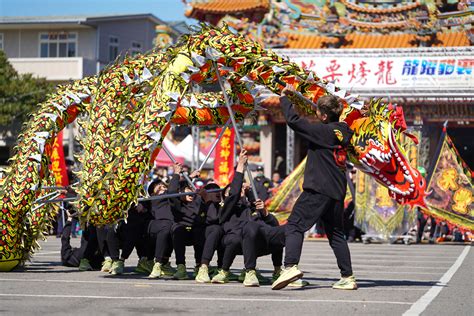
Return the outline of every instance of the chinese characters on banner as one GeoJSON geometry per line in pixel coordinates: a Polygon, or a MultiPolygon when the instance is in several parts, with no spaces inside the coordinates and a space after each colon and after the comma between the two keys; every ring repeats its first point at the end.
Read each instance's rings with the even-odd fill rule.
{"type": "Polygon", "coordinates": [[[62,130],[55,139],[52,147],[51,156],[51,163],[50,168],[55,178],[57,186],[65,186],[69,185],[69,181],[64,157],[63,146],[63,135],[62,130]]]}
{"type": "MultiPolygon", "coordinates": [[[[223,187],[230,183],[233,177],[234,173],[234,140],[235,134],[234,129],[227,128],[223,135],[221,139],[218,143],[216,147],[216,151],[214,167],[214,177],[219,186],[223,187]]],[[[220,135],[221,128],[217,128],[216,135],[220,135]]]]}
{"type": "Polygon", "coordinates": [[[437,217],[461,228],[474,230],[474,219],[472,173],[468,166],[463,162],[448,135],[446,135],[430,182],[427,191],[432,193],[426,198],[429,209],[427,212],[437,217]]]}
{"type": "Polygon", "coordinates": [[[335,81],[337,86],[344,89],[373,90],[381,89],[420,88],[446,89],[453,88],[474,88],[474,80],[473,75],[474,57],[436,56],[417,56],[401,57],[386,55],[386,57],[358,56],[351,57],[329,56],[306,57],[296,56],[290,59],[305,68],[314,71],[320,78],[330,81],[335,81]]]}

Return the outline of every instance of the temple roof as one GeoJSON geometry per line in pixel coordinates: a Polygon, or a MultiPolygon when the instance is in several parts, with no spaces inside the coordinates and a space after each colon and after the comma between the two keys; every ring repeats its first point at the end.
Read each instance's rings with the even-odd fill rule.
{"type": "Polygon", "coordinates": [[[434,0],[419,0],[393,1],[345,0],[335,1],[289,0],[285,1],[269,0],[188,0],[187,4],[192,8],[186,14],[190,17],[216,25],[225,22],[243,35],[258,41],[268,48],[387,48],[432,46],[436,47],[469,46],[474,36],[469,27],[474,21],[474,11],[468,7],[454,11],[440,13],[441,7],[437,7],[434,0]]]}
{"type": "Polygon", "coordinates": [[[382,8],[362,6],[356,4],[347,0],[341,0],[340,2],[342,3],[349,9],[360,12],[367,13],[385,14],[392,13],[397,13],[414,9],[420,6],[421,5],[419,2],[415,2],[401,6],[395,6],[386,8],[382,8]]]}
{"type": "Polygon", "coordinates": [[[200,15],[207,14],[224,14],[241,13],[252,12],[256,10],[263,11],[268,11],[270,7],[270,0],[212,0],[205,2],[191,2],[192,9],[185,14],[189,17],[194,18],[200,15]]]}

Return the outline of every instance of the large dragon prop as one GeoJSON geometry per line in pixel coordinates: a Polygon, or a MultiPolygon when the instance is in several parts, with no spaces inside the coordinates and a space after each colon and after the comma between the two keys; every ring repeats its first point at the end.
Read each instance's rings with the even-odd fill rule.
{"type": "Polygon", "coordinates": [[[48,174],[49,154],[54,136],[75,119],[80,127],[80,142],[84,150],[76,156],[82,167],[77,174],[79,180],[75,188],[79,198],[75,203],[82,222],[101,226],[126,218],[129,206],[136,201],[142,190],[143,178],[161,147],[162,141],[172,124],[193,125],[224,125],[230,116],[228,106],[239,122],[271,95],[279,95],[283,87],[282,83],[293,85],[301,94],[292,100],[300,111],[307,115],[313,115],[316,111],[311,104],[324,94],[333,94],[339,97],[346,107],[341,117],[355,132],[348,153],[350,160],[387,187],[398,203],[424,205],[425,182],[418,172],[410,166],[397,141],[404,129],[396,110],[379,101],[370,102],[367,112],[360,110],[361,101],[295,64],[271,51],[265,50],[258,44],[233,33],[226,27],[218,29],[203,25],[192,34],[183,36],[176,44],[163,50],[125,58],[101,71],[98,75],[62,85],[41,104],[24,127],[0,189],[0,270],[7,271],[27,260],[34,249],[32,239],[38,238],[45,227],[48,209],[34,207],[41,196],[41,185],[48,174]],[[220,83],[222,91],[218,93],[191,93],[193,85],[205,86],[220,83]]]}

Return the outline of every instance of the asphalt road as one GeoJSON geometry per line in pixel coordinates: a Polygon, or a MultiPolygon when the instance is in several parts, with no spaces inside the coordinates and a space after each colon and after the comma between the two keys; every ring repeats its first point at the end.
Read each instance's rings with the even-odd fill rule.
{"type": "MultiPolygon", "coordinates": [[[[286,289],[273,292],[270,287],[248,288],[237,282],[223,285],[207,284],[197,284],[193,281],[149,280],[144,276],[132,273],[138,259],[134,253],[127,262],[124,275],[114,277],[100,272],[78,272],[76,268],[61,267],[59,255],[60,241],[53,237],[42,243],[42,248],[24,270],[0,274],[0,315],[16,315],[67,314],[96,315],[105,313],[110,315],[141,314],[241,315],[246,314],[269,315],[410,315],[474,315],[474,253],[469,245],[430,245],[350,244],[354,271],[360,288],[356,291],[333,290],[330,285],[337,280],[339,275],[335,259],[327,241],[305,241],[302,260],[300,267],[305,273],[304,278],[312,284],[304,289],[286,289]]],[[[272,268],[270,257],[259,259],[258,266],[264,275],[270,276],[272,268]]],[[[237,273],[243,266],[242,257],[238,257],[233,267],[237,273]]],[[[192,263],[192,248],[188,246],[187,253],[188,262],[192,263]]]]}

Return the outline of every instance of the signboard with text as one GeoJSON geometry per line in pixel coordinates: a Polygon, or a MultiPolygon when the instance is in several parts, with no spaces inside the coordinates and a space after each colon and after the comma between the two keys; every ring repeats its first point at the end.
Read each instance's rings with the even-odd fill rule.
{"type": "Polygon", "coordinates": [[[290,60],[315,72],[320,78],[330,81],[336,81],[336,85],[347,90],[367,90],[402,89],[406,88],[415,89],[433,89],[437,90],[448,89],[474,89],[473,71],[474,63],[474,57],[464,56],[459,57],[449,56],[409,56],[405,57],[397,56],[391,57],[387,53],[387,57],[373,56],[363,56],[356,54],[352,57],[347,56],[341,57],[324,55],[319,57],[316,52],[313,56],[290,56],[290,60]]]}

